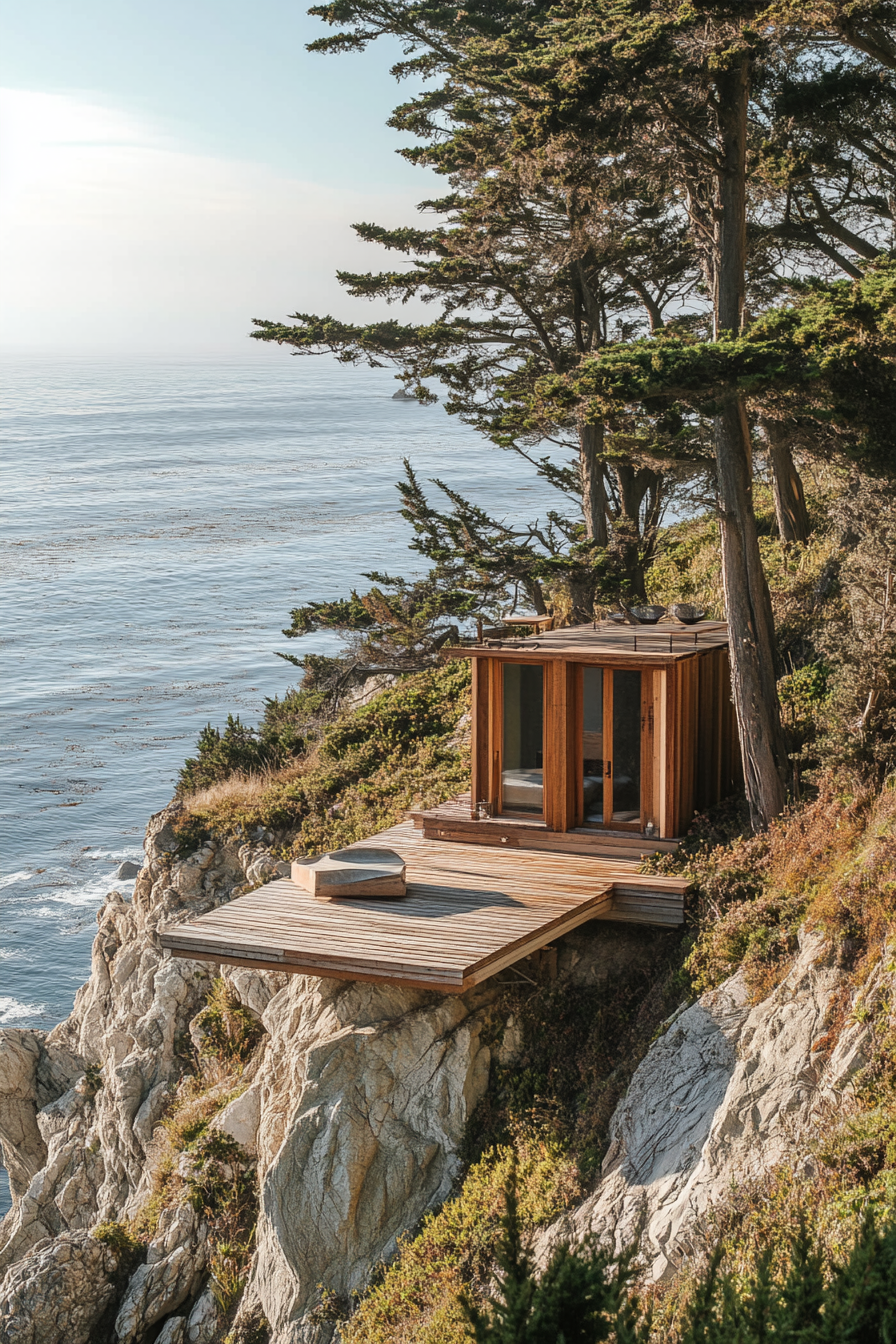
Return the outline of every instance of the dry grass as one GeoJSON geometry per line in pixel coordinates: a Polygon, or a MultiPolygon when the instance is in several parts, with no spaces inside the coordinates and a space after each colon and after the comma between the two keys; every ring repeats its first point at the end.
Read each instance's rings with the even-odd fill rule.
{"type": "Polygon", "coordinates": [[[237,773],[226,779],[184,797],[182,801],[187,809],[196,813],[204,811],[248,810],[262,805],[270,790],[279,784],[290,782],[304,773],[304,764],[297,763],[283,770],[274,770],[249,775],[237,773]]]}
{"type": "Polygon", "coordinates": [[[892,782],[878,793],[856,784],[851,792],[844,791],[843,780],[832,776],[821,780],[818,798],[783,817],[764,834],[718,848],[689,860],[687,870],[698,892],[698,938],[688,964],[697,992],[714,987],[741,966],[757,1002],[784,977],[796,950],[799,927],[818,928],[830,942],[834,954],[857,973],[856,984],[878,960],[881,949],[896,928],[896,789],[892,782]]]}
{"type": "Polygon", "coordinates": [[[458,727],[469,706],[469,666],[450,662],[442,667],[404,678],[360,708],[345,713],[326,728],[301,757],[280,770],[248,774],[236,771],[224,780],[183,798],[183,811],[175,823],[184,853],[197,848],[207,836],[237,838],[259,827],[274,833],[284,858],[338,847],[395,824],[412,806],[429,806],[461,791],[468,781],[468,751],[458,727]]]}
{"type": "Polygon", "coordinates": [[[291,788],[307,774],[314,764],[314,756],[308,756],[281,769],[250,774],[236,773],[203,789],[184,796],[181,800],[185,817],[203,822],[223,834],[230,835],[260,825],[267,825],[277,805],[285,800],[291,788]]]}

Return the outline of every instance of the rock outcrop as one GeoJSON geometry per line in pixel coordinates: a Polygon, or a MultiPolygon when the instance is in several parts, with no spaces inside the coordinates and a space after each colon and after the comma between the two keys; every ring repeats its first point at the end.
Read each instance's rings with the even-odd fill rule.
{"type": "Polygon", "coordinates": [[[89,1344],[93,1331],[115,1299],[120,1268],[120,1254],[85,1232],[74,1232],[39,1243],[7,1273],[0,1287],[0,1339],[11,1344],[89,1344]]]}
{"type": "Polygon", "coordinates": [[[611,1124],[610,1144],[597,1189],[581,1206],[549,1227],[538,1240],[541,1260],[558,1240],[579,1240],[590,1232],[622,1249],[638,1241],[651,1279],[666,1280],[687,1256],[711,1206],[724,1200],[732,1185],[761,1177],[785,1160],[800,1161],[821,1116],[865,1061],[869,1029],[855,1022],[840,1035],[833,1050],[827,1050],[826,1026],[832,1002],[843,984],[842,973],[830,964],[821,937],[806,935],[790,973],[766,1000],[753,1007],[740,973],[673,1019],[639,1066],[611,1124]]]}
{"type": "Polygon", "coordinates": [[[490,1055],[480,1038],[494,990],[487,988],[459,997],[224,967],[169,958],[158,945],[158,925],[192,917],[281,871],[262,836],[238,847],[207,843],[194,855],[177,857],[176,805],[153,818],[146,837],[146,859],[130,903],[113,891],[99,913],[90,980],[78,993],[71,1017],[52,1032],[0,1032],[0,1139],[11,1178],[14,1206],[0,1226],[0,1302],[15,1304],[16,1334],[0,1332],[0,1340],[49,1341],[72,1293],[81,1294],[86,1333],[114,1301],[114,1338],[125,1344],[156,1337],[199,1344],[214,1337],[221,1311],[209,1287],[208,1228],[187,1200],[163,1209],[141,1265],[121,1284],[115,1254],[89,1234],[105,1220],[129,1220],[147,1206],[158,1175],[160,1118],[204,1035],[197,1021],[218,970],[243,1008],[265,1025],[264,1039],[236,1097],[226,1093],[210,1126],[257,1163],[259,1202],[257,1244],[246,1300],[264,1314],[281,1344],[322,1337],[319,1326],[306,1320],[321,1282],[343,1295],[364,1284],[371,1265],[393,1251],[397,1237],[447,1194],[458,1168],[457,1154],[469,1117],[487,1085],[490,1055]]]}
{"type": "MultiPolygon", "coordinates": [[[[0,1230],[0,1343],[81,1344],[98,1324],[120,1344],[209,1344],[220,1330],[223,1295],[211,1280],[215,1251],[202,1201],[189,1198],[192,1158],[185,1152],[181,1196],[163,1201],[149,1221],[144,1260],[134,1268],[97,1229],[103,1221],[145,1217],[159,1191],[166,1106],[207,1039],[200,1015],[218,969],[260,1041],[237,1086],[225,1075],[205,1093],[209,1132],[221,1146],[223,1170],[256,1171],[259,1222],[239,1315],[269,1321],[273,1344],[323,1344],[334,1332],[314,1311],[319,1283],[341,1298],[364,1286],[371,1270],[452,1186],[465,1127],[488,1084],[491,1041],[502,1037],[502,1059],[514,1050],[514,1024],[494,1020],[497,989],[488,984],[462,997],[172,960],[158,945],[159,924],[190,918],[281,871],[263,834],[239,846],[205,843],[196,853],[179,857],[175,805],[151,819],[145,860],[130,903],[113,891],[100,909],[90,981],[79,991],[71,1017],[52,1032],[0,1031],[0,1134],[14,1202],[0,1230]]],[[[622,1246],[639,1236],[654,1278],[666,1278],[687,1252],[692,1234],[734,1181],[761,1174],[794,1152],[826,1103],[863,1062],[864,1028],[854,1022],[833,1045],[823,1044],[832,1002],[845,983],[816,938],[806,938],[790,974],[761,1005],[751,1006],[739,976],[676,1016],[646,1055],[612,1121],[612,1140],[599,1185],[580,1207],[545,1231],[538,1248],[594,1231],[622,1246]]],[[[638,936],[579,931],[560,946],[560,972],[585,984],[637,954],[638,936]]]]}

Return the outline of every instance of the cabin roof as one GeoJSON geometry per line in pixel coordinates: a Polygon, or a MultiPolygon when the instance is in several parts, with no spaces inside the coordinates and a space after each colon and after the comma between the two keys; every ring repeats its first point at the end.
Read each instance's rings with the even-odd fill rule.
{"type": "Polygon", "coordinates": [[[724,621],[704,620],[689,627],[667,616],[654,626],[621,624],[607,619],[577,626],[548,631],[523,638],[485,639],[482,643],[444,648],[443,655],[450,657],[492,657],[507,661],[544,661],[547,657],[573,661],[614,662],[663,665],[689,658],[709,650],[726,647],[729,642],[728,624],[724,621]]]}

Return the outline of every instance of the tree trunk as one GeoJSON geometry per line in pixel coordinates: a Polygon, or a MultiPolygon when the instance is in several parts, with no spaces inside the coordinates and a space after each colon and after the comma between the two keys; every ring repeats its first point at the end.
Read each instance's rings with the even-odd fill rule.
{"type": "MultiPolygon", "coordinates": [[[[761,561],[752,495],[752,446],[743,401],[735,391],[713,421],[718,492],[723,584],[729,625],[732,691],[743,759],[747,799],[754,828],[762,828],[781,812],[785,801],[781,771],[785,762],[774,666],[774,633],[770,597],[761,561]]],[[[739,332],[744,299],[746,264],[746,144],[750,65],[746,59],[716,75],[719,141],[722,163],[717,188],[714,270],[714,311],[716,339],[722,331],[739,332]]]]}
{"type": "Polygon", "coordinates": [[[730,632],[731,681],[743,761],[747,798],[754,829],[765,827],[784,807],[784,791],[781,768],[785,759],[774,668],[774,631],[770,598],[761,560],[752,495],[751,462],[744,445],[749,446],[749,431],[742,401],[734,396],[714,421],[723,585],[730,632]]]}
{"type": "Polygon", "coordinates": [[[607,501],[603,475],[604,467],[602,456],[604,434],[602,425],[587,423],[580,419],[579,426],[581,495],[586,537],[604,549],[608,544],[607,513],[607,501]]]}
{"type": "MultiPolygon", "coordinates": [[[[628,582],[630,600],[645,602],[646,568],[652,563],[655,546],[655,530],[652,526],[652,519],[642,516],[642,508],[646,496],[660,487],[660,476],[650,468],[636,467],[633,463],[621,460],[613,463],[611,469],[616,479],[620,513],[614,524],[613,546],[628,582]],[[652,531],[652,544],[648,545],[646,533],[652,531]]],[[[647,514],[652,514],[655,510],[649,509],[647,514]]]]}
{"type": "Polygon", "coordinates": [[[763,419],[760,424],[768,445],[768,455],[771,472],[777,522],[781,540],[786,543],[796,542],[805,543],[809,537],[809,521],[802,482],[784,433],[777,421],[763,419]]]}

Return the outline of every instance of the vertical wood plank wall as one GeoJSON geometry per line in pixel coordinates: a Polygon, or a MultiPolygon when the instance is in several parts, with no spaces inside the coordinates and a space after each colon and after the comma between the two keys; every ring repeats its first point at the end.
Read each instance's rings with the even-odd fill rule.
{"type": "Polygon", "coordinates": [[[739,755],[732,702],[727,649],[714,649],[666,668],[663,700],[664,730],[658,739],[661,774],[666,789],[659,808],[661,836],[669,839],[683,834],[695,813],[714,805],[733,791],[739,780],[739,755]]]}
{"type": "Polygon", "coordinates": [[[689,659],[666,668],[666,719],[665,752],[666,806],[661,825],[661,837],[671,838],[681,835],[691,819],[694,805],[693,764],[697,743],[697,696],[699,692],[699,671],[695,668],[699,659],[689,659]]]}
{"type": "Polygon", "coordinates": [[[545,809],[544,821],[549,829],[562,832],[576,826],[578,809],[577,764],[578,760],[576,726],[580,711],[577,707],[580,674],[575,666],[558,660],[545,665],[545,703],[543,757],[544,761],[545,809]]]}

